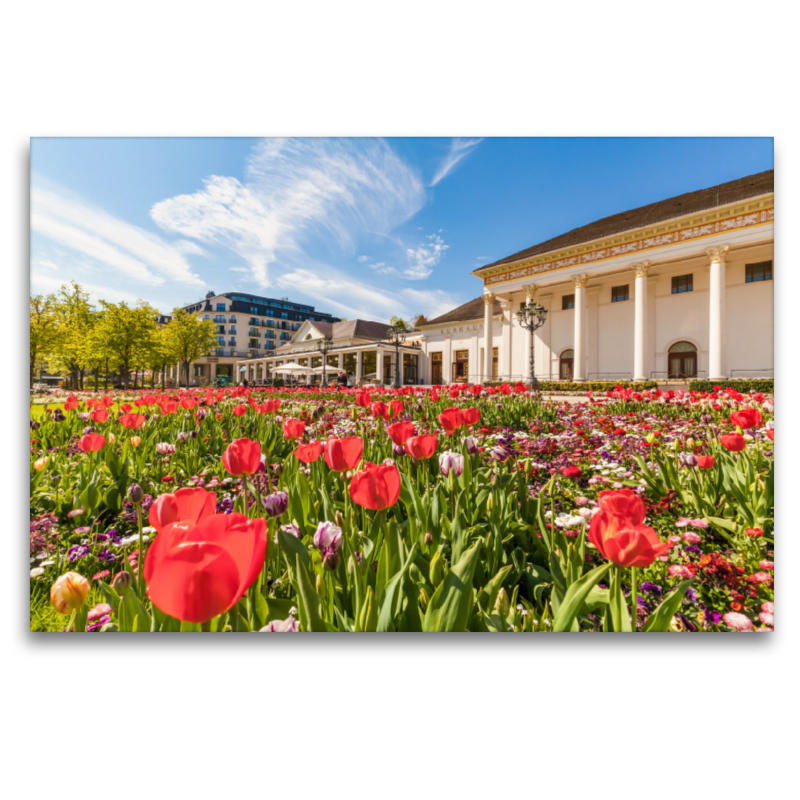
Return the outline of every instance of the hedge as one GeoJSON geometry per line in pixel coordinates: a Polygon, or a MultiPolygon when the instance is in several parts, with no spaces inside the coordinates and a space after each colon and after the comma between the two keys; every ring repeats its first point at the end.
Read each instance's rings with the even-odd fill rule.
{"type": "MultiPolygon", "coordinates": [[[[597,392],[604,392],[613,391],[616,387],[631,388],[635,390],[657,389],[657,381],[645,381],[637,382],[621,380],[619,381],[588,381],[580,383],[558,381],[539,381],[540,390],[546,392],[557,392],[584,393],[588,391],[597,392]]],[[[516,381],[510,382],[489,382],[483,385],[490,386],[498,386],[504,383],[514,385],[516,381]]]]}
{"type": "Polygon", "coordinates": [[[733,380],[722,380],[718,381],[702,380],[694,380],[689,383],[689,389],[701,392],[713,392],[715,387],[720,387],[723,389],[731,387],[741,393],[747,393],[752,390],[757,392],[774,394],[774,379],[735,379],[733,380]]]}

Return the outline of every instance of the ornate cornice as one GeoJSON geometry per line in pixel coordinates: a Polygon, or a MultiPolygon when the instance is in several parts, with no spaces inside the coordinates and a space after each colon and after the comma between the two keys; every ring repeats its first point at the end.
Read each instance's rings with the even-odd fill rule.
{"type": "Polygon", "coordinates": [[[670,220],[649,227],[641,228],[567,248],[546,253],[472,273],[483,280],[486,286],[608,259],[618,256],[702,238],[724,232],[766,224],[774,221],[774,192],[761,197],[696,214],[670,220]]]}
{"type": "Polygon", "coordinates": [[[708,248],[706,249],[706,253],[709,259],[709,264],[712,264],[716,262],[726,263],[727,253],[731,245],[726,244],[720,246],[708,248]]]}
{"type": "Polygon", "coordinates": [[[634,271],[636,278],[643,277],[647,277],[648,273],[652,266],[652,262],[648,261],[635,263],[630,265],[630,269],[634,271]]]}
{"type": "Polygon", "coordinates": [[[573,276],[573,280],[575,288],[585,288],[587,284],[590,276],[586,273],[582,274],[573,276]]]}

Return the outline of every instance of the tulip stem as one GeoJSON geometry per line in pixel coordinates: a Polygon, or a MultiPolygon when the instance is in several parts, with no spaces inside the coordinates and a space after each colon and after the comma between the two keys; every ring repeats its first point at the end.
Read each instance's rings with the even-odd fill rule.
{"type": "Polygon", "coordinates": [[[638,618],[637,597],[637,581],[636,568],[631,566],[631,612],[632,632],[636,632],[638,628],[637,625],[638,618]]]}
{"type": "Polygon", "coordinates": [[[137,503],[136,506],[139,539],[138,556],[138,568],[139,572],[138,577],[140,598],[144,601],[144,563],[143,540],[143,528],[141,516],[142,511],[141,507],[141,503],[137,503]]]}

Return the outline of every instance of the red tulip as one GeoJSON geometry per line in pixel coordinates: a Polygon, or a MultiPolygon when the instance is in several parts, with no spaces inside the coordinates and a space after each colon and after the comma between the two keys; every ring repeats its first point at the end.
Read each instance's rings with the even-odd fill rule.
{"type": "Polygon", "coordinates": [[[114,403],[113,397],[108,396],[103,396],[98,402],[102,404],[106,407],[111,407],[114,403]]]}
{"type": "Polygon", "coordinates": [[[106,443],[106,438],[101,434],[95,433],[91,433],[82,437],[78,443],[79,449],[86,453],[87,452],[95,452],[101,449],[106,443]]]}
{"type": "Polygon", "coordinates": [[[180,402],[180,406],[185,410],[191,410],[195,408],[197,404],[196,399],[189,397],[184,397],[180,402]]]}
{"type": "Polygon", "coordinates": [[[652,564],[656,557],[671,548],[672,542],[662,543],[654,529],[640,523],[644,520],[644,505],[641,499],[630,490],[623,490],[619,492],[603,491],[600,495],[600,507],[604,510],[592,518],[588,538],[605,558],[622,567],[643,567],[652,564]]]}
{"type": "Polygon", "coordinates": [[[732,413],[730,418],[732,423],[743,429],[754,428],[759,426],[762,420],[762,415],[757,409],[747,408],[732,413]]]}
{"type": "Polygon", "coordinates": [[[774,429],[768,429],[766,433],[767,437],[772,441],[774,441],[774,429]]]}
{"type": "Polygon", "coordinates": [[[449,436],[459,427],[464,424],[464,418],[462,410],[455,407],[449,407],[441,412],[438,416],[438,420],[449,436]]]}
{"type": "Polygon", "coordinates": [[[356,404],[360,407],[365,408],[370,405],[371,397],[369,393],[362,390],[357,393],[355,399],[356,404]]]}
{"type": "Polygon", "coordinates": [[[323,447],[321,443],[316,441],[310,443],[298,445],[295,454],[299,461],[308,464],[317,460],[323,452],[323,447]]]}
{"type": "Polygon", "coordinates": [[[105,408],[97,408],[90,413],[90,417],[93,422],[100,423],[106,422],[108,418],[109,414],[108,410],[105,408]]]}
{"type": "Polygon", "coordinates": [[[375,402],[370,404],[369,409],[371,414],[373,418],[378,418],[385,417],[387,412],[386,405],[382,402],[375,402]]]}
{"type": "Polygon", "coordinates": [[[180,620],[195,623],[205,622],[229,610],[257,578],[263,566],[267,547],[267,532],[265,519],[249,519],[240,513],[207,515],[199,523],[185,522],[172,523],[159,532],[146,555],[144,572],[151,601],[165,613],[180,620]]]}
{"type": "Polygon", "coordinates": [[[238,417],[245,415],[247,411],[247,406],[242,405],[238,405],[233,408],[233,414],[238,417]]]}
{"type": "Polygon", "coordinates": [[[405,444],[408,439],[414,435],[414,426],[412,422],[405,421],[407,422],[398,422],[388,426],[386,430],[394,444],[401,446],[405,444]]]}
{"type": "Polygon", "coordinates": [[[178,403],[174,401],[166,401],[161,404],[161,410],[163,415],[169,415],[176,412],[178,408],[178,403]]]}
{"type": "Polygon", "coordinates": [[[120,409],[123,413],[127,413],[131,411],[133,407],[132,405],[128,403],[123,403],[125,404],[120,405],[120,409]]]}
{"type": "Polygon", "coordinates": [[[392,400],[390,404],[387,404],[387,412],[385,415],[386,419],[392,418],[396,418],[403,413],[404,408],[404,404],[402,400],[392,400]]]}
{"type": "Polygon", "coordinates": [[[261,448],[259,443],[245,438],[241,438],[233,441],[228,447],[222,457],[223,465],[228,472],[235,476],[254,474],[260,466],[261,448]]]}
{"type": "Polygon", "coordinates": [[[362,457],[364,443],[360,437],[339,438],[329,438],[326,443],[324,453],[324,460],[329,467],[337,472],[341,472],[355,469],[362,457]]]}
{"type": "Polygon", "coordinates": [[[79,403],[77,399],[74,395],[70,395],[67,399],[64,406],[65,410],[74,410],[78,408],[79,403]]]}
{"type": "Polygon", "coordinates": [[[423,434],[408,439],[405,444],[406,451],[415,459],[426,459],[431,457],[435,452],[438,446],[438,440],[436,436],[432,434],[423,434]]]}
{"type": "Polygon", "coordinates": [[[281,402],[278,398],[274,400],[268,400],[260,406],[261,413],[267,414],[276,412],[279,409],[281,402]]]}
{"type": "Polygon", "coordinates": [[[731,452],[738,452],[744,450],[746,446],[746,442],[743,436],[737,433],[722,435],[719,438],[722,445],[731,452]]]}
{"type": "Polygon", "coordinates": [[[375,510],[383,510],[395,504],[399,497],[401,485],[399,472],[396,466],[383,464],[377,465],[368,462],[363,470],[356,473],[353,477],[350,484],[350,496],[355,503],[361,506],[375,510]]]}
{"type": "Polygon", "coordinates": [[[283,430],[284,436],[288,439],[300,438],[303,434],[305,429],[305,422],[290,418],[283,421],[283,430]]]}
{"type": "Polygon", "coordinates": [[[134,414],[126,414],[119,418],[119,421],[121,425],[132,430],[138,429],[140,427],[145,423],[145,419],[144,415],[134,414]]]}
{"type": "Polygon", "coordinates": [[[476,407],[470,407],[462,410],[462,413],[464,421],[467,425],[473,425],[477,424],[480,420],[480,410],[476,407]]]}
{"type": "Polygon", "coordinates": [[[580,468],[576,466],[568,466],[561,469],[562,474],[567,478],[573,479],[577,479],[581,477],[582,473],[580,468]]]}
{"type": "Polygon", "coordinates": [[[712,456],[696,456],[697,462],[697,466],[702,469],[709,469],[713,468],[716,459],[712,456]]]}
{"type": "Polygon", "coordinates": [[[179,522],[196,524],[206,517],[215,513],[217,499],[214,493],[201,488],[182,488],[173,493],[166,493],[159,496],[149,509],[149,524],[159,532],[168,525],[179,522]]]}

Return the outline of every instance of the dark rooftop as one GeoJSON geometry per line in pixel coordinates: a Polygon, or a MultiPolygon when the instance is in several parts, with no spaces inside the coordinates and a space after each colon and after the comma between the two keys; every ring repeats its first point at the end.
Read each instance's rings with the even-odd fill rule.
{"type": "Polygon", "coordinates": [[[580,244],[649,225],[653,225],[681,216],[709,210],[719,206],[774,192],[774,170],[769,170],[710,187],[670,198],[603,218],[479,268],[473,272],[478,273],[493,267],[580,244]]]}
{"type": "MultiPolygon", "coordinates": [[[[434,325],[440,325],[483,318],[484,312],[484,304],[482,296],[463,304],[463,305],[425,323],[423,327],[434,325]]],[[[493,316],[498,315],[502,313],[502,308],[499,302],[495,300],[493,306],[493,316]]]]}

